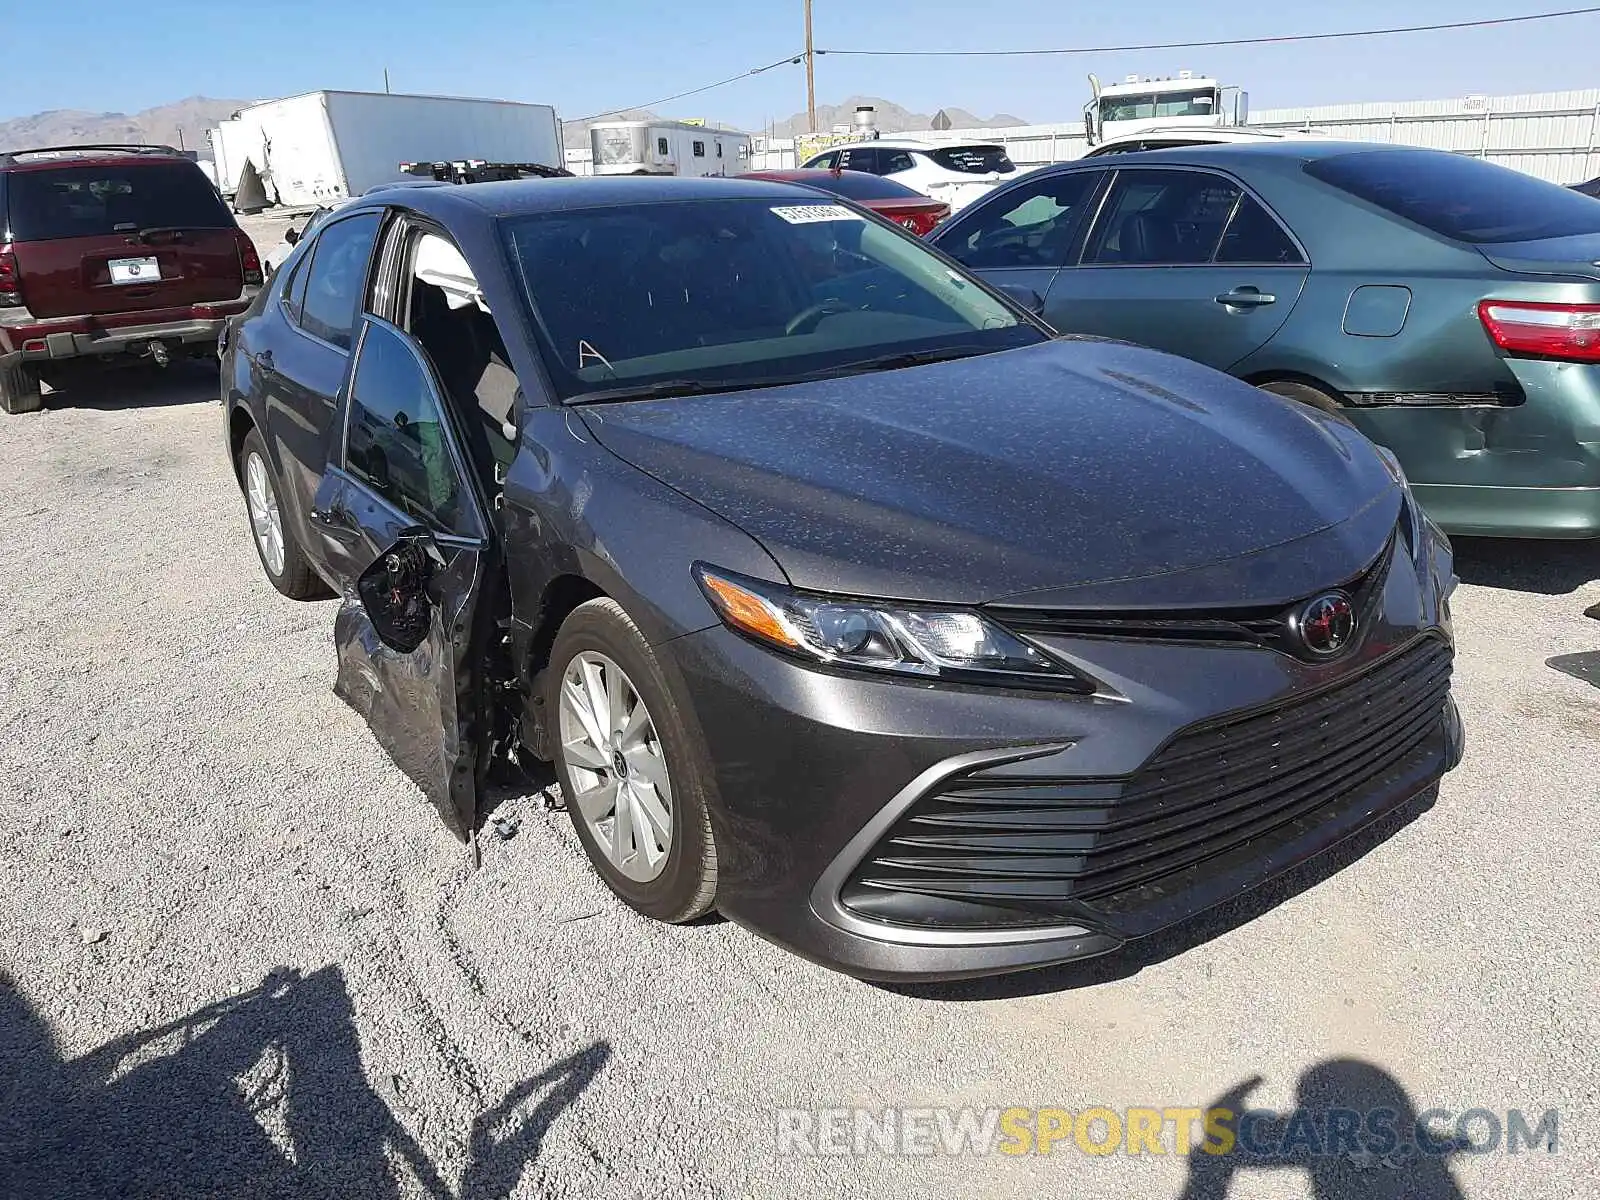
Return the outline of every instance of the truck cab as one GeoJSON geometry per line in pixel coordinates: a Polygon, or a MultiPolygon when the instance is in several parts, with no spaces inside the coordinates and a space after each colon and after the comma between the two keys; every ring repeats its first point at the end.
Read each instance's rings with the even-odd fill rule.
{"type": "Polygon", "coordinates": [[[1092,97],[1084,109],[1086,138],[1091,146],[1111,138],[1138,133],[1148,129],[1177,129],[1243,125],[1247,119],[1248,95],[1237,87],[1224,87],[1214,78],[1198,76],[1189,71],[1180,71],[1177,77],[1142,77],[1132,74],[1119,83],[1102,85],[1094,75],[1089,75],[1092,97]]]}

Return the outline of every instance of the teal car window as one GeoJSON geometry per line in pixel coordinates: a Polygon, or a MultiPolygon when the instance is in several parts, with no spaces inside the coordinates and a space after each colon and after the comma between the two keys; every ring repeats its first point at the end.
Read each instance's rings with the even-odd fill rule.
{"type": "Polygon", "coordinates": [[[973,214],[971,226],[940,246],[966,265],[975,269],[1064,265],[1075,223],[1074,218],[1093,194],[1095,182],[1101,177],[1098,172],[1084,171],[1058,175],[1015,187],[1004,201],[998,201],[973,214]]]}
{"type": "Polygon", "coordinates": [[[1600,233],[1600,206],[1582,193],[1503,167],[1454,154],[1422,150],[1383,150],[1347,153],[1310,161],[1303,169],[1310,176],[1445,237],[1470,243],[1504,243],[1600,233]]]}
{"type": "Polygon", "coordinates": [[[1196,265],[1210,262],[1221,240],[1225,226],[1243,192],[1238,185],[1222,177],[1204,172],[1161,169],[1121,169],[1089,239],[1083,263],[1087,265],[1196,265]]]}
{"type": "Polygon", "coordinates": [[[1251,196],[1245,195],[1240,200],[1222,238],[1215,257],[1217,263],[1264,264],[1301,264],[1304,260],[1293,241],[1273,217],[1251,196]]]}

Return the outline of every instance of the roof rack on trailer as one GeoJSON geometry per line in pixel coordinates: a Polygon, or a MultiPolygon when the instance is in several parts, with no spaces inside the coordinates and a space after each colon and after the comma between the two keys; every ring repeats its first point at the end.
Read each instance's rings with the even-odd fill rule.
{"type": "Polygon", "coordinates": [[[479,160],[456,160],[436,162],[403,162],[397,165],[402,173],[438,182],[459,184],[513,180],[530,177],[546,178],[571,177],[572,171],[539,163],[510,163],[479,160]]]}
{"type": "Polygon", "coordinates": [[[168,145],[146,144],[117,144],[105,143],[37,147],[0,152],[0,165],[11,165],[20,158],[75,153],[89,154],[110,152],[138,155],[183,156],[183,151],[168,145]]]}

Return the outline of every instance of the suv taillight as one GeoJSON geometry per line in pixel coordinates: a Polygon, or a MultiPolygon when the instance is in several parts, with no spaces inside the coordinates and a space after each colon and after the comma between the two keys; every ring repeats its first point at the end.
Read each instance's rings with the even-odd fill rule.
{"type": "Polygon", "coordinates": [[[1581,362],[1600,363],[1600,304],[1570,304],[1485,300],[1478,304],[1480,320],[1496,345],[1509,353],[1581,362]]]}
{"type": "Polygon", "coordinates": [[[9,245],[0,246],[0,308],[21,307],[22,303],[20,270],[16,258],[9,245]]]}
{"type": "Polygon", "coordinates": [[[262,265],[257,251],[251,239],[242,230],[237,235],[238,247],[243,274],[243,281],[246,286],[260,286],[263,282],[262,265]]]}

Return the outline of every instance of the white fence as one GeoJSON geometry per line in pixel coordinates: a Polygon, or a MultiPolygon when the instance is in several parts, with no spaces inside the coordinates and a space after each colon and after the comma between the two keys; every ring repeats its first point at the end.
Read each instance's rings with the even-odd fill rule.
{"type": "MultiPolygon", "coordinates": [[[[1600,87],[1581,90],[1495,97],[1475,96],[1454,99],[1341,105],[1260,111],[1250,115],[1249,125],[1268,128],[1315,129],[1340,139],[1413,145],[1473,155],[1556,183],[1569,184],[1600,176],[1600,87]]],[[[995,129],[924,130],[892,135],[933,144],[981,140],[1004,145],[1013,161],[1024,167],[1077,159],[1087,148],[1081,121],[995,129]]],[[[753,169],[782,169],[796,166],[796,140],[754,137],[753,169]]]]}

